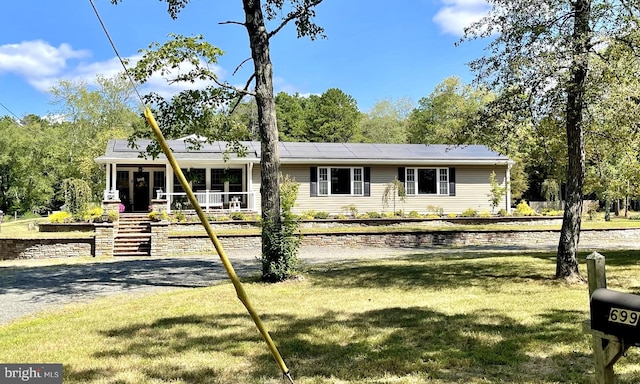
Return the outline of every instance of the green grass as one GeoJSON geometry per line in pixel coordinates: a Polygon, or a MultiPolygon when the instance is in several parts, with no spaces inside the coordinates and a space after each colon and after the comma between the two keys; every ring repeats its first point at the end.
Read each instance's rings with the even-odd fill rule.
{"type": "Polygon", "coordinates": [[[5,217],[5,221],[0,226],[0,238],[66,238],[89,237],[95,236],[93,232],[72,231],[68,232],[39,232],[36,225],[42,222],[48,222],[47,218],[22,219],[7,221],[5,217]]]}
{"type": "MultiPolygon", "coordinates": [[[[449,255],[418,253],[401,259],[352,264],[319,265],[305,271],[303,279],[272,285],[248,281],[245,286],[298,383],[590,383],[594,378],[589,336],[582,333],[581,322],[589,318],[587,285],[571,285],[551,279],[556,261],[552,253],[479,253],[452,251],[449,255]]],[[[147,296],[118,296],[76,305],[0,327],[0,362],[64,362],[65,383],[282,383],[278,368],[229,283],[206,288],[183,290],[147,296]]],[[[638,293],[640,289],[639,252],[606,252],[609,288],[638,293]]],[[[640,356],[634,348],[615,365],[619,384],[640,382],[640,356]]]]}

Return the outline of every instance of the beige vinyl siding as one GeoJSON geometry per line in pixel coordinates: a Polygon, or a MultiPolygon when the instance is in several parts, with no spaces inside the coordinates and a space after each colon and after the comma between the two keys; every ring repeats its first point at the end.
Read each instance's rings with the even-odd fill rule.
{"type": "MultiPolygon", "coordinates": [[[[287,174],[296,180],[299,184],[299,193],[293,213],[301,214],[305,211],[318,211],[327,212],[333,215],[348,213],[346,207],[352,204],[356,206],[359,213],[374,212],[392,212],[394,200],[390,199],[388,208],[383,207],[382,197],[387,184],[393,181],[398,175],[398,166],[371,166],[370,182],[371,196],[347,196],[343,195],[325,196],[310,196],[310,166],[304,165],[292,165],[284,164],[282,168],[282,173],[287,174]]],[[[506,175],[506,165],[497,166],[456,166],[456,196],[432,195],[408,195],[404,203],[397,197],[396,202],[396,210],[402,210],[406,212],[415,211],[422,213],[428,213],[429,206],[442,208],[445,213],[460,213],[471,207],[479,212],[491,212],[491,206],[489,200],[490,187],[489,178],[491,171],[495,171],[497,181],[503,186],[506,175]]],[[[260,169],[256,165],[253,172],[253,188],[256,193],[256,207],[260,208],[260,197],[258,192],[260,187],[260,169]]],[[[506,208],[506,200],[504,199],[497,209],[506,208]]],[[[339,168],[345,165],[334,165],[339,168]]]]}
{"type": "MultiPolygon", "coordinates": [[[[442,208],[445,213],[460,213],[470,208],[482,212],[491,212],[489,177],[492,171],[496,171],[496,179],[500,185],[504,185],[506,174],[506,166],[456,166],[456,196],[432,195],[413,195],[407,196],[405,212],[413,210],[423,213],[427,211],[427,207],[442,208]]],[[[497,209],[507,208],[505,197],[497,209]]]]}

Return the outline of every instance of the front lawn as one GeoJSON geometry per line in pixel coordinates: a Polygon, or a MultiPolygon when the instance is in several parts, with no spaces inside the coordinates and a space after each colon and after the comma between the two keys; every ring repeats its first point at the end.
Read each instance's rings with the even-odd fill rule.
{"type": "MultiPolygon", "coordinates": [[[[589,317],[587,285],[570,285],[550,279],[556,266],[553,253],[480,253],[453,251],[448,255],[417,252],[413,255],[395,260],[313,266],[305,272],[303,279],[271,285],[248,281],[245,286],[298,383],[590,383],[594,378],[589,336],[582,333],[581,322],[589,317]]],[[[0,327],[0,361],[5,362],[64,362],[64,383],[283,383],[279,370],[229,283],[206,288],[181,290],[147,296],[118,296],[81,304],[0,327]]],[[[639,293],[640,284],[639,252],[606,252],[609,288],[639,293]]],[[[634,347],[615,367],[619,384],[640,382],[640,356],[634,347]]]]}

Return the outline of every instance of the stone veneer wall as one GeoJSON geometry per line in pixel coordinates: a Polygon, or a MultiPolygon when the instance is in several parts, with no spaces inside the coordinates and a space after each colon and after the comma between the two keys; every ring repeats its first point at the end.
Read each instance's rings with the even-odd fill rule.
{"type": "Polygon", "coordinates": [[[94,238],[90,237],[83,237],[81,238],[51,239],[17,238],[5,239],[0,239],[0,260],[21,259],[34,259],[59,258],[89,256],[94,255],[94,238]]]}
{"type": "MultiPolygon", "coordinates": [[[[559,231],[540,230],[522,231],[440,231],[428,232],[424,231],[397,231],[382,233],[365,233],[351,232],[305,234],[302,240],[302,244],[308,246],[334,246],[357,247],[371,246],[383,247],[387,246],[398,247],[412,247],[417,248],[439,246],[508,246],[530,248],[556,246],[559,240],[559,231]]],[[[608,249],[607,242],[623,243],[640,246],[640,229],[618,229],[614,230],[581,230],[581,248],[589,247],[603,249],[608,249]]],[[[193,236],[174,234],[168,237],[168,255],[180,255],[204,253],[210,253],[214,251],[210,239],[205,235],[193,236]]],[[[244,236],[240,235],[226,236],[220,234],[219,239],[225,248],[236,249],[256,249],[259,253],[261,246],[261,235],[244,236]]]]}
{"type": "Polygon", "coordinates": [[[115,225],[112,223],[102,223],[96,224],[94,228],[95,232],[94,243],[95,241],[94,250],[94,256],[99,257],[112,257],[114,254],[115,232],[115,225]]]}
{"type": "MultiPolygon", "coordinates": [[[[508,246],[529,248],[556,246],[559,238],[559,231],[540,230],[522,231],[442,231],[408,230],[378,233],[308,233],[303,238],[303,245],[312,246],[342,246],[349,247],[372,246],[410,247],[421,248],[437,246],[508,246]]],[[[106,256],[113,255],[113,226],[106,223],[96,227],[96,238],[42,239],[0,239],[0,259],[25,259],[88,256],[106,256]]],[[[211,253],[215,251],[207,235],[169,234],[169,222],[152,223],[152,257],[211,253]]],[[[613,248],[607,243],[626,244],[634,248],[640,247],[640,229],[592,230],[581,230],[580,247],[585,250],[590,248],[596,250],[613,248]]],[[[219,238],[224,248],[252,250],[259,256],[261,245],[261,235],[220,235],[219,238]]]]}
{"type": "Polygon", "coordinates": [[[158,222],[153,222],[150,224],[151,228],[151,245],[150,256],[156,257],[160,256],[164,256],[169,254],[169,248],[168,235],[170,223],[167,221],[162,221],[158,222]]]}

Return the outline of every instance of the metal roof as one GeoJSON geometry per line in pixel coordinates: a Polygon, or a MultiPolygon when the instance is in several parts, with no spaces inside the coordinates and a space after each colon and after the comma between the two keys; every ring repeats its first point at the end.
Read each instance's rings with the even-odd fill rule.
{"type": "MultiPolygon", "coordinates": [[[[479,164],[506,164],[510,162],[508,158],[481,145],[454,146],[450,145],[400,144],[334,143],[284,142],[280,142],[280,162],[290,164],[345,163],[363,164],[372,163],[397,163],[412,164],[416,163],[479,164]]],[[[138,148],[130,148],[127,140],[109,140],[105,154],[95,159],[100,163],[129,161],[135,163],[166,163],[166,157],[162,154],[156,159],[145,159],[142,154],[151,140],[140,140],[136,142],[138,148]]],[[[193,145],[184,140],[170,140],[168,143],[178,161],[182,160],[199,162],[210,161],[223,161],[227,143],[223,142],[203,143],[200,149],[193,149],[193,145]]],[[[261,149],[260,141],[240,142],[246,149],[246,156],[240,157],[233,153],[228,154],[229,160],[236,162],[259,162],[261,149]]]]}

